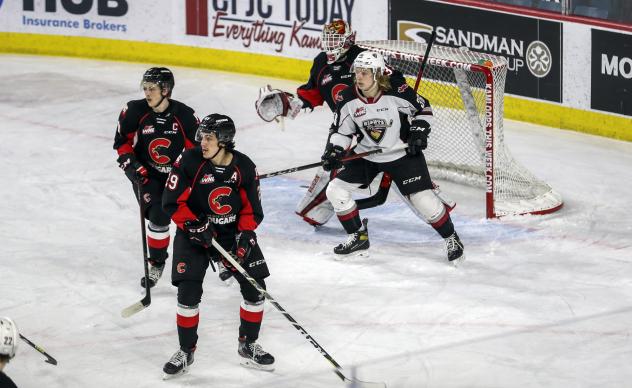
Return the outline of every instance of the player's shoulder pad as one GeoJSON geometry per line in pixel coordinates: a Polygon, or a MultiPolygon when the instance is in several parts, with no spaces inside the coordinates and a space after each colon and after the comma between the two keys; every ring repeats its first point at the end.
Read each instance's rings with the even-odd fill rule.
{"type": "Polygon", "coordinates": [[[150,108],[145,99],[140,99],[136,100],[132,100],[127,103],[126,107],[127,111],[127,115],[135,115],[139,116],[144,114],[150,110],[150,108]]]}
{"type": "Polygon", "coordinates": [[[171,100],[171,103],[174,105],[173,110],[174,114],[181,116],[186,115],[194,115],[194,109],[185,104],[177,100],[171,100]]]}
{"type": "Polygon", "coordinates": [[[360,53],[367,50],[356,45],[352,45],[354,46],[351,46],[346,55],[347,60],[351,65],[353,62],[360,53]]]}
{"type": "Polygon", "coordinates": [[[201,146],[197,146],[192,148],[185,150],[179,155],[174,164],[175,165],[185,169],[189,167],[194,167],[197,171],[197,166],[204,160],[202,151],[201,146]]]}
{"type": "Polygon", "coordinates": [[[254,171],[256,167],[254,162],[245,154],[235,150],[232,150],[235,165],[243,172],[250,171],[254,171]]]}

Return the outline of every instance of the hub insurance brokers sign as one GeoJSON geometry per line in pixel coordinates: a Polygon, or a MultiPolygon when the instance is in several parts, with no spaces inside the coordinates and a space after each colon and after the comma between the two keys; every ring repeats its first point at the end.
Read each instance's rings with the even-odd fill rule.
{"type": "Polygon", "coordinates": [[[609,112],[632,116],[632,35],[607,31],[592,29],[591,68],[591,108],[609,112]]]}
{"type": "Polygon", "coordinates": [[[323,25],[334,19],[342,19],[352,24],[352,16],[355,0],[287,0],[279,1],[257,0],[185,0],[186,35],[190,37],[201,37],[195,42],[210,47],[232,50],[282,54],[299,57],[310,58],[322,50],[320,37],[323,25]]]}
{"type": "Polygon", "coordinates": [[[423,1],[391,0],[391,9],[389,39],[425,41],[424,37],[427,33],[428,26],[434,26],[436,33],[435,43],[446,46],[457,47],[467,47],[471,50],[507,57],[508,61],[508,70],[505,91],[511,94],[557,102],[562,102],[561,50],[562,27],[561,23],[454,5],[423,1]]]}

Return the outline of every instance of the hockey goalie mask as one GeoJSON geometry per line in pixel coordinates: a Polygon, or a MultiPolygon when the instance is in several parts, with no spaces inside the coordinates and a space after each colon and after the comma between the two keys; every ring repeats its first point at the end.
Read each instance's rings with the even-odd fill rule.
{"type": "Polygon", "coordinates": [[[157,85],[162,90],[167,90],[167,96],[170,97],[175,84],[173,73],[169,69],[165,67],[152,67],[146,71],[143,75],[141,82],[141,90],[146,86],[146,83],[152,83],[157,85]]]}
{"type": "Polygon", "coordinates": [[[204,135],[207,134],[214,133],[217,138],[219,143],[223,144],[225,149],[234,149],[234,138],[236,131],[233,120],[228,116],[220,114],[212,114],[205,117],[204,118],[199,125],[195,137],[196,141],[201,142],[204,135]]]}
{"type": "Polygon", "coordinates": [[[0,317],[0,355],[4,356],[8,356],[9,359],[12,359],[15,355],[17,349],[19,336],[17,327],[13,321],[9,318],[5,317],[0,317]]]}
{"type": "Polygon", "coordinates": [[[340,19],[335,19],[330,23],[325,25],[322,34],[322,41],[323,47],[327,55],[327,62],[330,64],[337,61],[348,51],[351,46],[355,44],[355,32],[352,31],[348,23],[340,19]]]}
{"type": "Polygon", "coordinates": [[[352,65],[350,70],[352,74],[357,69],[371,69],[373,73],[374,80],[377,80],[378,75],[383,75],[386,70],[386,65],[383,57],[380,53],[373,51],[363,51],[357,56],[352,65]]]}

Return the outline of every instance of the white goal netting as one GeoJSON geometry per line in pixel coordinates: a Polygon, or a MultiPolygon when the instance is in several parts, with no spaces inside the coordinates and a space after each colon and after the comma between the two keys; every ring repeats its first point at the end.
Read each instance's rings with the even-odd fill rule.
{"type": "MultiPolygon", "coordinates": [[[[546,183],[538,179],[514,159],[504,141],[503,122],[504,87],[507,70],[507,60],[503,57],[442,46],[433,45],[417,91],[430,100],[436,120],[429,138],[428,148],[424,153],[433,177],[484,187],[486,194],[486,214],[488,218],[519,214],[543,214],[558,210],[562,205],[562,198],[546,183]]],[[[364,41],[357,43],[362,47],[381,52],[390,66],[402,72],[406,77],[411,86],[415,86],[426,47],[425,43],[406,41],[364,41]]]]}

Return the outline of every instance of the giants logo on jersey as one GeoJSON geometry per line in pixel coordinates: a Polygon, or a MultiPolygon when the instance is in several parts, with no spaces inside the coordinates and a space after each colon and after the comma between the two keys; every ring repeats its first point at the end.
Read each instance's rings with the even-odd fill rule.
{"type": "Polygon", "coordinates": [[[220,198],[226,196],[230,196],[233,190],[229,187],[223,186],[215,189],[210,193],[208,199],[208,203],[210,208],[215,214],[220,215],[224,215],[229,214],[232,210],[232,206],[228,205],[224,205],[220,203],[220,198]]]}
{"type": "Polygon", "coordinates": [[[171,144],[171,141],[165,138],[157,138],[150,142],[149,147],[148,145],[149,154],[152,160],[158,164],[166,164],[170,163],[171,159],[165,155],[161,155],[159,151],[162,148],[169,148],[171,144]]]}
{"type": "Polygon", "coordinates": [[[392,126],[393,122],[392,118],[389,122],[383,119],[370,119],[362,121],[362,125],[364,129],[369,136],[374,142],[379,144],[383,137],[387,129],[392,126]]]}
{"type": "Polygon", "coordinates": [[[348,89],[348,85],[344,84],[337,84],[331,89],[331,94],[333,101],[339,102],[342,101],[342,93],[347,87],[348,89]]]}

